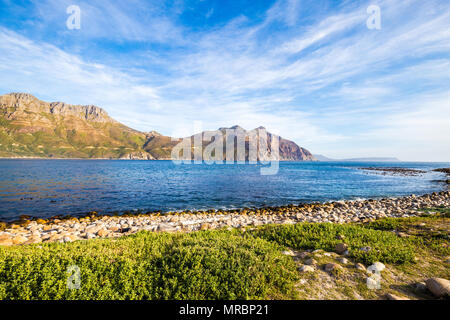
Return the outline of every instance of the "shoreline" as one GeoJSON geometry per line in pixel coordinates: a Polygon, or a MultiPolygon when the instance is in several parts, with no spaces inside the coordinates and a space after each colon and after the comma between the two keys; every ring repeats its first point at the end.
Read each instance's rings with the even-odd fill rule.
{"type": "MultiPolygon", "coordinates": [[[[139,159],[135,158],[131,159],[127,158],[74,158],[46,157],[37,157],[25,156],[23,157],[0,157],[0,160],[119,160],[142,161],[183,161],[185,160],[180,160],[168,158],[162,159],[139,159]]],[[[337,163],[341,162],[358,163],[434,163],[438,164],[450,163],[446,161],[422,161],[408,160],[388,161],[366,160],[367,161],[347,160],[332,160],[328,161],[316,160],[278,160],[278,162],[292,162],[323,163],[337,163]]]]}
{"type": "Polygon", "coordinates": [[[226,228],[244,228],[270,224],[294,224],[302,222],[318,223],[327,222],[338,224],[349,223],[368,222],[387,217],[405,217],[421,215],[421,208],[443,207],[450,208],[450,190],[419,196],[413,195],[395,198],[336,201],[321,203],[307,203],[299,205],[233,210],[202,211],[195,213],[187,211],[167,214],[162,213],[126,215],[116,216],[91,214],[83,217],[65,217],[49,219],[23,220],[10,223],[0,223],[0,245],[20,245],[47,242],[68,242],[98,238],[115,238],[136,233],[142,230],[154,232],[190,232],[226,228]]]}

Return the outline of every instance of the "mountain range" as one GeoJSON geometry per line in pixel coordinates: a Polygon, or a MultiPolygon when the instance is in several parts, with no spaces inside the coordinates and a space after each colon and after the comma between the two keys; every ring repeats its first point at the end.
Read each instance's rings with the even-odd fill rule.
{"type": "Polygon", "coordinates": [[[319,161],[352,161],[359,162],[357,161],[364,162],[396,162],[401,161],[397,158],[393,157],[370,157],[356,158],[340,159],[336,159],[330,158],[320,154],[315,154],[314,157],[319,161]]]}
{"type": "MultiPolygon", "coordinates": [[[[154,131],[143,132],[130,128],[113,119],[102,108],[92,105],[83,106],[79,105],[73,105],[61,102],[48,102],[42,101],[30,94],[24,93],[11,93],[0,96],[0,157],[7,158],[43,158],[130,159],[153,160],[166,160],[171,159],[172,150],[183,139],[166,136],[154,131]]],[[[286,139],[280,138],[279,143],[279,153],[281,161],[311,161],[316,160],[309,151],[286,139]]],[[[263,127],[248,131],[238,126],[228,128],[220,128],[216,131],[202,132],[202,138],[205,133],[212,134],[233,129],[237,136],[241,134],[248,135],[263,127]]],[[[270,153],[271,146],[270,142],[275,136],[267,131],[268,145],[263,153],[270,153]]],[[[247,160],[249,153],[249,142],[247,137],[245,143],[245,154],[247,160]]],[[[210,144],[207,142],[202,142],[203,149],[210,144]]],[[[195,140],[197,135],[190,136],[191,140],[195,140]]],[[[238,151],[234,149],[235,156],[238,151]]]]}

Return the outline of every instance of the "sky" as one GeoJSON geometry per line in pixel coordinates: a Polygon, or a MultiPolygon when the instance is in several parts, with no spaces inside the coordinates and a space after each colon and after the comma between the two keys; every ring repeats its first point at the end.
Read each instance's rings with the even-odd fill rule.
{"type": "Polygon", "coordinates": [[[322,154],[332,158],[373,157],[395,157],[407,161],[450,161],[450,2],[446,0],[382,0],[362,1],[310,0],[191,0],[152,1],[134,0],[119,1],[49,0],[24,1],[0,0],[0,93],[28,92],[45,101],[61,101],[73,104],[100,106],[118,121],[141,131],[155,130],[166,135],[181,137],[203,130],[239,125],[247,129],[263,126],[269,131],[291,140],[315,154],[322,154]],[[67,28],[72,14],[66,10],[73,5],[80,7],[80,28],[67,28]],[[368,6],[379,7],[380,28],[369,28],[373,15],[368,6]]]}

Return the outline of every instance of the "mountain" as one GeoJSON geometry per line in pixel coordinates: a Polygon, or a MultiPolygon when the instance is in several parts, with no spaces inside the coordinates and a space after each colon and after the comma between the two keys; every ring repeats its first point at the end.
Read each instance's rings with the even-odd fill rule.
{"type": "MultiPolygon", "coordinates": [[[[44,102],[29,94],[23,93],[12,93],[0,96],[0,157],[9,158],[18,157],[59,158],[101,158],[124,159],[171,159],[172,150],[182,139],[162,135],[155,131],[147,132],[141,132],[128,127],[111,118],[104,109],[91,105],[85,106],[68,104],[61,102],[44,102]]],[[[299,161],[304,160],[315,160],[312,154],[307,150],[288,140],[280,138],[279,148],[281,160],[299,161]]],[[[227,130],[233,130],[238,134],[250,134],[258,129],[265,129],[261,127],[250,131],[246,131],[238,125],[230,128],[221,128],[217,131],[223,133],[227,130]]],[[[273,138],[272,133],[267,133],[269,140],[266,153],[270,152],[270,142],[273,138]]],[[[245,153],[248,157],[248,139],[246,139],[245,153]]],[[[209,142],[203,142],[203,147],[208,146],[209,142]]],[[[192,141],[198,134],[190,137],[192,141]]]]}
{"type": "Polygon", "coordinates": [[[329,158],[323,155],[314,155],[315,158],[319,161],[348,161],[375,162],[396,162],[401,161],[397,158],[393,157],[369,157],[359,158],[339,159],[335,159],[329,158]]]}
{"type": "MultiPolygon", "coordinates": [[[[257,139],[261,134],[261,137],[266,137],[265,150],[260,150],[259,147],[255,147],[255,152],[254,157],[257,157],[257,160],[270,160],[272,141],[276,135],[266,131],[265,127],[259,127],[248,131],[237,125],[228,128],[222,127],[215,131],[206,131],[197,134],[190,137],[193,145],[196,138],[200,140],[204,137],[206,141],[203,141],[202,146],[202,150],[211,143],[215,142],[214,136],[218,135],[222,137],[223,153],[223,160],[228,160],[226,152],[227,138],[227,134],[234,139],[229,141],[235,146],[238,146],[238,139],[243,142],[242,155],[239,154],[237,148],[235,147],[233,156],[229,158],[240,161],[247,160],[255,160],[250,158],[250,146],[251,144],[250,137],[254,137],[254,141],[258,141],[257,139]],[[206,137],[211,137],[211,139],[207,140],[206,137]]],[[[316,161],[313,155],[307,150],[299,146],[293,142],[279,137],[279,159],[282,161],[316,161]]]]}
{"type": "Polygon", "coordinates": [[[67,158],[139,158],[152,159],[153,157],[142,150],[142,146],[147,140],[146,134],[130,128],[114,120],[101,108],[94,106],[87,106],[71,105],[59,102],[50,103],[42,101],[29,94],[19,93],[11,93],[0,97],[0,157],[44,157],[67,158]]]}
{"type": "Polygon", "coordinates": [[[318,161],[337,161],[339,160],[329,158],[323,155],[319,154],[315,154],[314,156],[317,160],[318,161]]]}

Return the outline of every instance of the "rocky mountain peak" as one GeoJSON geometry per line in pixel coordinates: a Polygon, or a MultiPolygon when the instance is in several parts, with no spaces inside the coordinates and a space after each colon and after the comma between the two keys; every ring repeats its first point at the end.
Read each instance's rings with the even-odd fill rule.
{"type": "Polygon", "coordinates": [[[0,108],[9,108],[7,117],[10,119],[20,118],[26,116],[26,113],[48,113],[64,117],[67,116],[74,116],[83,120],[99,122],[114,122],[113,118],[110,118],[106,111],[99,107],[92,105],[83,106],[67,104],[63,102],[54,102],[50,103],[42,101],[30,94],[26,93],[19,93],[11,93],[0,96],[0,108]]]}

